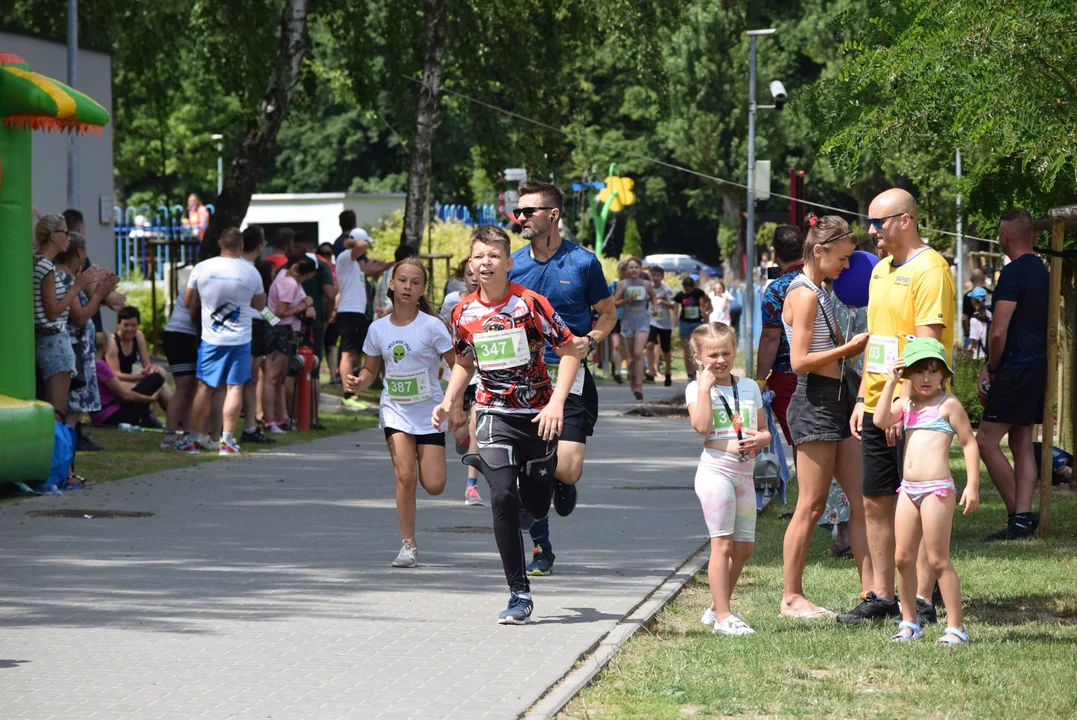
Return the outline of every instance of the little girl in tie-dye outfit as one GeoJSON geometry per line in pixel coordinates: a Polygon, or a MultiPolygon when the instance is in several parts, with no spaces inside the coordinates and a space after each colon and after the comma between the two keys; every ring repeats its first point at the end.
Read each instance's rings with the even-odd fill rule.
{"type": "Polygon", "coordinates": [[[695,479],[695,489],[701,503],[711,542],[708,576],[713,602],[701,620],[717,634],[748,635],[754,632],[741,618],[730,611],[730,598],[743,566],[755,548],[756,501],[753,474],[755,454],[771,443],[758,384],[753,381],[731,375],[736,355],[735,332],[726,324],[713,322],[701,325],[690,336],[690,346],[698,369],[698,378],[686,387],[686,400],[693,428],[706,439],[695,479]]]}

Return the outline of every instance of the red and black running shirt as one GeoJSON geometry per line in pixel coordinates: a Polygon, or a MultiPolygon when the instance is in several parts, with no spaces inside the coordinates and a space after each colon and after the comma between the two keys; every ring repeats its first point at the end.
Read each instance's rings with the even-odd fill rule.
{"type": "Polygon", "coordinates": [[[481,302],[478,290],[462,299],[452,312],[450,325],[455,349],[458,354],[470,356],[476,363],[480,381],[476,394],[477,406],[507,413],[537,413],[549,403],[553,388],[543,357],[545,344],[558,348],[573,340],[574,336],[546,298],[516,283],[510,283],[509,295],[497,304],[488,306],[481,302]],[[515,358],[518,365],[491,369],[490,365],[505,365],[504,357],[515,358]],[[513,339],[527,344],[513,348],[513,339]],[[522,330],[522,339],[519,333],[505,332],[522,330]]]}

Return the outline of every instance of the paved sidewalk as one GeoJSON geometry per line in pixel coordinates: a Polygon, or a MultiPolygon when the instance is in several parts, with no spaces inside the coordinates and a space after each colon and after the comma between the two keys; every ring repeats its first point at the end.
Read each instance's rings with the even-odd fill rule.
{"type": "MultiPolygon", "coordinates": [[[[554,577],[534,580],[535,622],[525,627],[501,627],[495,622],[508,597],[486,509],[463,506],[464,470],[450,446],[450,482],[445,495],[432,499],[420,492],[418,521],[421,568],[411,571],[388,567],[399,546],[391,467],[379,429],[262,454],[122,481],[57,499],[43,498],[0,506],[0,718],[276,718],[512,718],[518,716],[703,543],[706,533],[691,486],[700,444],[685,420],[603,416],[591,444],[578,508],[571,518],[552,521],[557,559],[554,577]],[[152,518],[32,518],[29,511],[65,509],[151,511],[152,518]]],[[[606,408],[629,406],[627,389],[602,387],[606,408]]],[[[646,389],[649,401],[683,394],[683,385],[646,389]]]]}

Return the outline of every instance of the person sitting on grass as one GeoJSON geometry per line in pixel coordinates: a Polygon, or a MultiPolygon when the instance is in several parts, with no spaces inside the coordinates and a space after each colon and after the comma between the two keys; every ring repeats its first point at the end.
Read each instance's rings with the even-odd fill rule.
{"type": "MultiPolygon", "coordinates": [[[[166,374],[164,369],[152,363],[145,337],[140,328],[140,311],[135,306],[126,306],[117,313],[117,332],[110,337],[105,359],[116,377],[123,382],[135,384],[151,374],[158,374],[165,380],[166,374]],[[137,361],[142,366],[141,373],[134,373],[134,366],[137,361]]],[[[160,408],[166,412],[172,393],[166,382],[158,401],[160,408]]]]}
{"type": "MultiPolygon", "coordinates": [[[[894,398],[899,382],[909,380],[909,398],[896,398],[893,403],[880,402],[872,419],[881,430],[903,423],[906,438],[903,470],[895,521],[896,562],[901,606],[902,621],[892,641],[905,642],[921,638],[924,633],[917,615],[917,603],[911,601],[917,590],[917,557],[922,538],[931,568],[937,576],[947,615],[947,628],[937,643],[951,646],[969,643],[964,625],[960,581],[950,559],[950,541],[957,490],[949,468],[949,452],[954,434],[961,444],[967,469],[967,483],[959,503],[967,516],[979,506],[979,449],[966,412],[958,399],[944,389],[944,382],[953,374],[948,364],[946,348],[934,338],[920,337],[907,343],[900,357],[892,362],[881,397],[894,398]]],[[[930,598],[918,598],[926,603],[930,598]]]]}
{"type": "Polygon", "coordinates": [[[101,409],[91,414],[92,423],[101,426],[116,426],[122,423],[150,428],[162,428],[163,426],[151,413],[152,405],[157,403],[166,384],[163,376],[156,373],[151,373],[145,376],[136,384],[125,382],[117,377],[105,359],[110,340],[106,333],[95,333],[97,359],[95,363],[101,409]]]}

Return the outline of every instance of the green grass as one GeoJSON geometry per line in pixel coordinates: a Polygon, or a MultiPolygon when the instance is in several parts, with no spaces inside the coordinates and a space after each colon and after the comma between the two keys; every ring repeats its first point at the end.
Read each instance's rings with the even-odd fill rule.
{"type": "MultiPolygon", "coordinates": [[[[77,454],[75,472],[88,479],[100,483],[225,459],[206,451],[198,455],[187,455],[171,450],[162,450],[159,444],[163,436],[161,433],[125,433],[112,428],[96,427],[89,430],[93,440],[105,448],[103,452],[77,454]]],[[[279,443],[272,445],[243,444],[244,454],[273,450],[308,441],[377,426],[377,414],[341,412],[333,413],[322,411],[319,418],[326,430],[303,433],[295,432],[273,436],[279,443]]]]}
{"type": "MultiPolygon", "coordinates": [[[[790,621],[777,617],[782,587],[781,541],[786,523],[776,518],[782,510],[772,505],[759,518],[756,550],[741,579],[732,604],[757,633],[744,639],[715,636],[698,619],[711,600],[705,572],[697,575],[674,602],[660,613],[652,627],[631,638],[596,680],[569,705],[560,718],[675,718],[716,716],[882,718],[1077,718],[1077,493],[1055,489],[1052,538],[989,544],[982,542],[983,535],[1000,528],[1005,511],[985,472],[981,479],[981,508],[970,517],[955,516],[953,559],[962,580],[971,646],[951,649],[933,646],[945,620],[940,610],[940,626],[930,626],[924,640],[900,647],[887,641],[895,629],[890,623],[852,629],[829,622],[790,621]]],[[[854,603],[859,586],[853,561],[827,558],[828,536],[821,529],[815,534],[804,581],[810,599],[830,609],[845,609],[854,603]]],[[[959,484],[966,473],[958,452],[950,460],[959,484]]]]}

